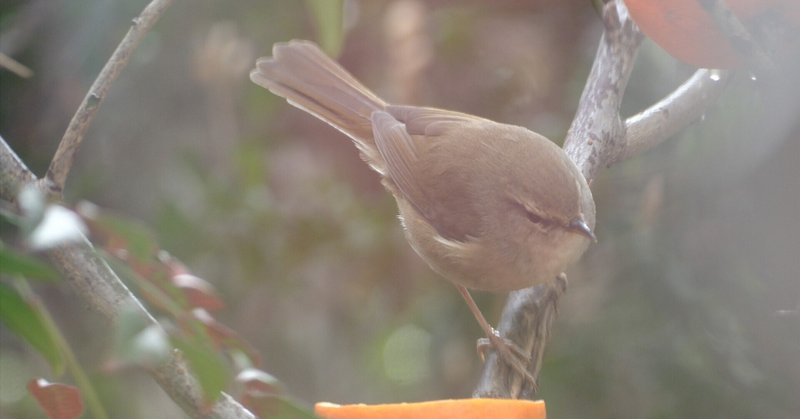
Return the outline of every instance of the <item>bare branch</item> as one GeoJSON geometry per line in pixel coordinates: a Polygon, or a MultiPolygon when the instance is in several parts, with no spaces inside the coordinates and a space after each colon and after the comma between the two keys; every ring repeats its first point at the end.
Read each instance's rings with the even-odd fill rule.
{"type": "Polygon", "coordinates": [[[577,112],[564,142],[564,151],[571,157],[590,184],[601,167],[621,152],[623,146],[624,128],[619,116],[619,111],[622,100],[642,37],[637,27],[629,17],[627,10],[621,1],[606,3],[603,16],[605,28],[592,68],[578,106],[577,112]]]}
{"type": "MultiPolygon", "coordinates": [[[[606,28],[587,82],[579,103],[577,113],[565,139],[564,148],[587,179],[591,180],[605,163],[621,153],[624,146],[624,127],[619,116],[619,109],[642,37],[636,26],[630,19],[622,1],[606,3],[603,17],[606,28]]],[[[544,349],[556,315],[557,303],[565,288],[565,283],[558,281],[512,292],[504,309],[498,328],[502,336],[510,339],[525,351],[531,351],[532,374],[537,377],[540,370],[544,349]]],[[[499,361],[495,353],[491,353],[487,358],[480,381],[473,395],[477,397],[534,398],[535,391],[530,384],[522,382],[499,361]]]]}
{"type": "Polygon", "coordinates": [[[72,118],[53,158],[47,172],[46,179],[47,186],[59,196],[62,192],[68,175],[71,168],[75,153],[84,139],[86,133],[92,122],[101,102],[105,97],[111,85],[127,64],[132,53],[146,34],[171,4],[174,0],[153,0],[145,8],[140,15],[132,20],[132,26],[104,66],[100,73],[93,83],[78,109],[72,118]]]}
{"type": "MultiPolygon", "coordinates": [[[[81,242],[48,250],[46,254],[52,264],[63,276],[84,304],[98,312],[105,318],[112,321],[118,318],[122,310],[127,307],[134,307],[148,323],[158,325],[154,318],[128,289],[115,273],[97,253],[89,241],[85,239],[81,242]]],[[[208,418],[229,419],[256,418],[250,412],[229,396],[223,393],[210,410],[206,408],[200,386],[179,351],[175,349],[167,361],[148,371],[170,397],[192,418],[208,418]]],[[[0,138],[0,198],[14,203],[18,192],[24,185],[36,182],[35,176],[19,159],[2,138],[0,138]]]]}
{"type": "MultiPolygon", "coordinates": [[[[628,15],[627,10],[621,0],[606,3],[604,11],[605,30],[591,71],[579,103],[577,112],[564,143],[564,148],[589,182],[595,178],[600,169],[638,154],[669,138],[701,116],[707,108],[719,95],[726,84],[728,74],[721,72],[699,71],[674,92],[648,109],[622,123],[619,113],[620,107],[642,36],[628,15]]],[[[516,343],[522,350],[531,354],[531,372],[537,379],[541,366],[543,353],[557,313],[557,303],[566,290],[565,281],[559,281],[516,291],[510,294],[498,327],[500,334],[516,343]]],[[[495,353],[490,353],[484,366],[483,372],[473,397],[534,398],[536,390],[499,361],[495,353]]]]}
{"type": "Polygon", "coordinates": [[[649,108],[627,119],[625,123],[626,133],[623,151],[607,164],[611,165],[637,155],[657,145],[676,134],[701,117],[706,110],[720,96],[730,79],[730,73],[725,71],[711,70],[702,69],[697,71],[694,75],[669,95],[649,108]]]}

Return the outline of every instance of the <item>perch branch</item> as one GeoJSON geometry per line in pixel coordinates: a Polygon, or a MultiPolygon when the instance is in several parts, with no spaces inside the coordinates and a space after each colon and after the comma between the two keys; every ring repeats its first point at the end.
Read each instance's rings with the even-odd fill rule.
{"type": "Polygon", "coordinates": [[[65,183],[72,165],[75,153],[80,146],[95,116],[100,104],[105,97],[110,87],[127,64],[132,53],[146,34],[171,4],[174,0],[152,0],[143,10],[140,15],[132,20],[132,25],[125,36],[104,66],[92,85],[70,122],[61,140],[49,167],[45,179],[45,186],[60,196],[63,191],[65,183]]]}
{"type": "MultiPolygon", "coordinates": [[[[618,113],[642,36],[628,15],[627,10],[621,0],[607,3],[603,14],[605,28],[594,63],[579,103],[577,111],[564,143],[564,150],[571,157],[588,181],[593,180],[602,168],[639,154],[672,136],[700,117],[721,92],[727,81],[727,73],[716,73],[713,81],[710,71],[700,70],[672,94],[623,123],[618,113]]],[[[557,313],[558,302],[566,290],[566,282],[561,278],[555,282],[511,292],[497,327],[501,335],[513,341],[523,350],[531,354],[531,373],[538,378],[546,345],[557,313]]],[[[500,361],[494,353],[489,353],[482,374],[473,397],[535,398],[535,389],[500,361]]]]}
{"type": "MultiPolygon", "coordinates": [[[[592,180],[601,167],[615,155],[620,154],[623,147],[624,126],[619,116],[619,108],[642,36],[627,15],[627,11],[621,1],[605,4],[603,16],[605,29],[589,76],[578,106],[576,115],[565,139],[564,148],[588,180],[592,180]]],[[[504,309],[498,328],[502,336],[512,340],[524,351],[531,354],[531,373],[537,378],[540,370],[544,351],[556,314],[557,304],[566,287],[564,280],[549,284],[544,284],[512,292],[504,309]]],[[[491,353],[487,358],[480,381],[473,393],[474,397],[535,398],[535,386],[522,380],[497,358],[496,353],[491,353]]]]}

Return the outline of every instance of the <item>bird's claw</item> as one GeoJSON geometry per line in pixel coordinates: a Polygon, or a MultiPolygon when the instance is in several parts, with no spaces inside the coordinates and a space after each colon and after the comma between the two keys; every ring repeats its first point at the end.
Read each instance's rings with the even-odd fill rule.
{"type": "Polygon", "coordinates": [[[482,361],[485,362],[486,354],[491,347],[496,351],[501,360],[524,378],[528,382],[532,385],[535,392],[539,390],[536,379],[529,370],[530,362],[531,364],[530,356],[512,341],[499,335],[495,329],[491,329],[492,333],[485,338],[481,338],[477,340],[477,351],[482,361]]]}

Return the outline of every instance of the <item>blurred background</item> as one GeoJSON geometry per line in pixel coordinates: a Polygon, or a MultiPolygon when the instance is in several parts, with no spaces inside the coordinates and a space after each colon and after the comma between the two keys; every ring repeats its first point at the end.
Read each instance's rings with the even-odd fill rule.
{"type": "MultiPolygon", "coordinates": [[[[346,137],[248,81],[248,73],[257,57],[271,54],[272,43],[298,38],[318,41],[369,87],[390,102],[442,107],[528,127],[560,144],[568,128],[602,32],[602,23],[590,1],[381,0],[336,2],[243,0],[235,2],[177,1],[147,37],[109,93],[79,153],[65,191],[68,204],[86,200],[140,219],[156,230],[161,245],[218,288],[228,306],[217,316],[255,346],[264,358],[263,369],[276,376],[299,400],[374,403],[469,397],[482,366],[474,348],[481,331],[454,288],[431,272],[407,244],[397,221],[395,204],[346,137]]],[[[602,172],[592,187],[597,205],[598,241],[571,272],[541,376],[541,395],[552,418],[623,417],[794,418],[800,411],[800,202],[800,117],[797,81],[766,80],[739,73],[718,104],[680,136],[647,153],[602,172]]],[[[34,74],[26,79],[0,69],[0,134],[37,175],[43,175],[68,122],[95,77],[146,1],[66,0],[10,0],[0,7],[0,50],[29,67],[34,74]]],[[[108,327],[61,285],[40,290],[79,358],[91,372],[113,417],[177,417],[181,414],[146,375],[134,370],[105,374],[100,367],[109,348],[108,327]]],[[[674,89],[694,71],[645,40],[626,96],[625,115],[632,115],[674,89]]],[[[0,412],[23,417],[32,410],[21,407],[26,378],[47,372],[47,365],[11,334],[0,334],[0,412]]],[[[475,293],[479,304],[493,324],[498,318],[505,296],[475,293]]]]}

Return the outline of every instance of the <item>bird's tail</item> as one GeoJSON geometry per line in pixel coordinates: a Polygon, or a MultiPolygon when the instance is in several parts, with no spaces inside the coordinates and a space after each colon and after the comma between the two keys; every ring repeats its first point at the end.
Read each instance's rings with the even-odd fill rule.
{"type": "Polygon", "coordinates": [[[323,53],[316,44],[309,41],[295,40],[286,43],[276,43],[273,48],[273,56],[258,59],[256,67],[250,74],[251,81],[286,99],[291,104],[316,116],[352,138],[368,163],[380,165],[381,159],[377,153],[373,137],[371,119],[372,112],[385,109],[386,103],[359,82],[336,62],[323,53]]]}

